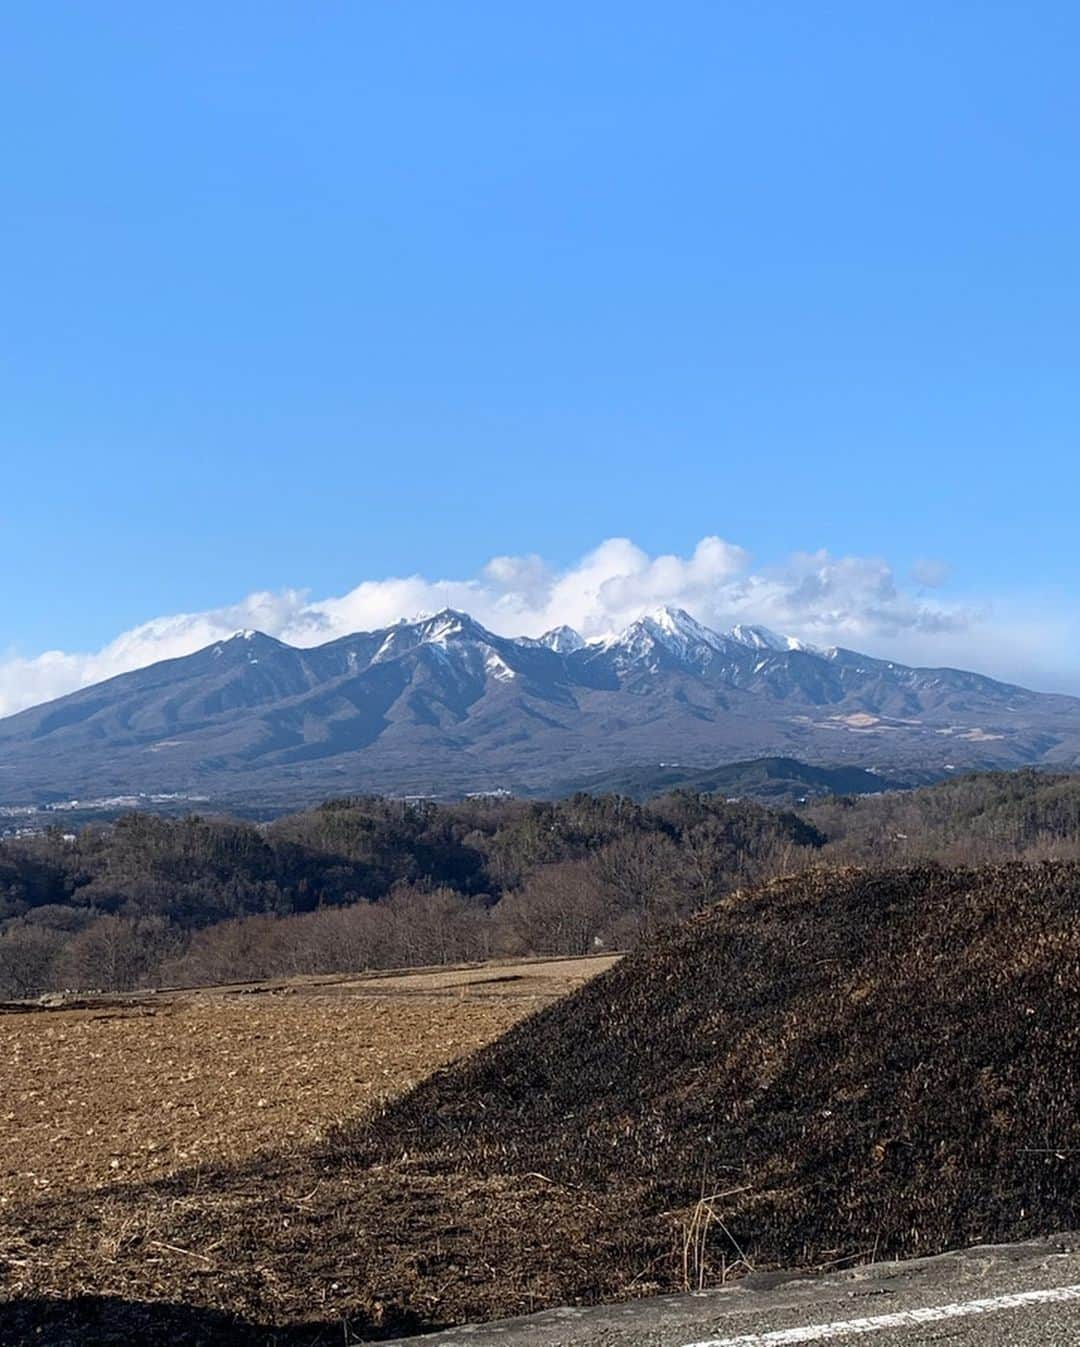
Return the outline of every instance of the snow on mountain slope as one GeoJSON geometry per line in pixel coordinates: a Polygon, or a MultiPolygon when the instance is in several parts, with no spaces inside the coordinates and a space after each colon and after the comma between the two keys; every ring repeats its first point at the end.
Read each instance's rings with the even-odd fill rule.
{"type": "Polygon", "coordinates": [[[538,638],[519,638],[519,643],[530,646],[541,646],[560,654],[571,654],[584,648],[587,643],[577,631],[566,625],[560,625],[546,632],[538,638]]]}
{"type": "Polygon", "coordinates": [[[817,648],[795,637],[777,634],[765,626],[737,624],[724,634],[729,638],[752,649],[778,651],[801,651],[811,653],[820,653],[817,648]]]}
{"type": "Polygon", "coordinates": [[[612,658],[617,666],[624,669],[641,663],[655,672],[662,662],[673,662],[700,670],[709,666],[719,653],[730,653],[730,642],[723,636],[707,628],[682,609],[662,607],[633,622],[620,633],[603,641],[597,648],[612,658]]]}
{"type": "Polygon", "coordinates": [[[518,640],[495,635],[465,613],[450,610],[301,650],[259,633],[245,632],[186,657],[150,666],[0,721],[0,803],[171,790],[293,799],[360,790],[439,792],[498,787],[533,790],[615,768],[672,761],[709,767],[757,756],[791,756],[810,763],[849,764],[895,772],[1035,763],[1080,764],[1080,700],[1025,691],[963,670],[917,669],[842,649],[822,652],[762,627],[742,625],[720,634],[677,608],[660,608],[606,640],[587,642],[569,627],[518,640]]]}

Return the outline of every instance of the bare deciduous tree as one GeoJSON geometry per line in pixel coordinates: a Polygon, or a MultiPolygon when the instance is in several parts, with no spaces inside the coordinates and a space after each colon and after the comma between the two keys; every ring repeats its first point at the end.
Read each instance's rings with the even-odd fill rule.
{"type": "Polygon", "coordinates": [[[0,933],[0,999],[24,999],[37,996],[55,986],[55,965],[64,943],[63,936],[49,928],[28,924],[20,924],[0,933]]]}

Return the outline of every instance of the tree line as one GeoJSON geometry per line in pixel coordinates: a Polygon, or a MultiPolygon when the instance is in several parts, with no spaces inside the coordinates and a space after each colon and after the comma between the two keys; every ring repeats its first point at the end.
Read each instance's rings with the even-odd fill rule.
{"type": "Polygon", "coordinates": [[[264,825],[200,816],[171,819],[140,812],[69,836],[56,831],[0,844],[0,997],[28,997],[56,988],[108,989],[470,960],[498,953],[577,953],[632,944],[643,933],[696,909],[792,853],[820,847],[822,836],[796,815],[706,796],[675,794],[642,806],[617,796],[579,795],[561,802],[473,801],[442,805],[350,796],[264,825]]]}
{"type": "Polygon", "coordinates": [[[0,843],[0,999],[28,998],[59,989],[116,990],[478,960],[496,955],[581,954],[600,949],[622,949],[742,887],[780,873],[825,863],[883,864],[933,858],[948,863],[1080,855],[1080,777],[1024,772],[964,777],[917,791],[818,800],[797,813],[678,790],[641,805],[618,795],[578,795],[563,801],[471,800],[447,805],[350,796],[263,825],[200,815],[173,819],[138,812],[70,835],[57,831],[0,843]]]}

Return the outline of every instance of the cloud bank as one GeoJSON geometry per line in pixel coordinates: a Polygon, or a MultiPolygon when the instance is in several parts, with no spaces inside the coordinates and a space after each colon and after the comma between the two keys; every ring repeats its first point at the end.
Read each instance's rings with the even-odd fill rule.
{"type": "Polygon", "coordinates": [[[239,602],[204,612],[158,617],[122,634],[97,652],[50,651],[31,657],[0,657],[0,716],[153,662],[190,653],[243,628],[255,628],[295,645],[308,646],[447,607],[461,608],[501,635],[537,635],[562,623],[589,637],[608,635],[661,604],[683,607],[707,625],[722,628],[738,622],[760,623],[819,645],[839,644],[911,663],[950,664],[1019,679],[1065,666],[1064,650],[1070,633],[1051,620],[1036,620],[1027,610],[1011,617],[925,593],[946,580],[946,567],[923,559],[912,569],[912,588],[903,587],[886,561],[865,557],[834,557],[824,550],[793,555],[780,567],[755,569],[744,548],[717,537],[705,537],[688,556],[651,555],[627,538],[609,538],[570,567],[557,568],[535,555],[494,557],[474,578],[433,580],[418,575],[365,581],[341,596],[317,599],[302,590],[253,593],[239,602]]]}

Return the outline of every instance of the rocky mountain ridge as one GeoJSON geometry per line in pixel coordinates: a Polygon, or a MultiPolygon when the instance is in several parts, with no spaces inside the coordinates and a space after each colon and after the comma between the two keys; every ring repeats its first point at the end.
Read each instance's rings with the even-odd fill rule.
{"type": "Polygon", "coordinates": [[[246,796],[291,805],[334,793],[370,791],[442,795],[495,789],[537,794],[624,768],[673,764],[704,768],[766,755],[875,770],[886,776],[1044,763],[1067,768],[1080,760],[1080,699],[1036,692],[961,670],[915,668],[840,648],[820,650],[754,625],[716,633],[680,609],[662,608],[637,620],[616,636],[588,642],[567,626],[533,639],[497,636],[465,613],[450,610],[301,649],[256,631],[244,631],[185,657],[157,663],[0,720],[0,805],[139,792],[195,792],[221,802],[246,796]]]}

